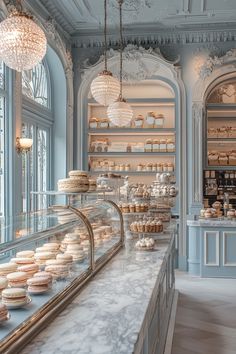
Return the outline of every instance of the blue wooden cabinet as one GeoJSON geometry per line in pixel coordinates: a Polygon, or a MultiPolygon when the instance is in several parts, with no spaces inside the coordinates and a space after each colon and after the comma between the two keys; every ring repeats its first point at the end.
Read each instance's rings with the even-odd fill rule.
{"type": "Polygon", "coordinates": [[[190,274],[199,275],[202,277],[217,277],[236,278],[236,221],[231,221],[223,220],[222,222],[218,220],[214,221],[199,220],[197,221],[188,221],[188,269],[190,274]]]}

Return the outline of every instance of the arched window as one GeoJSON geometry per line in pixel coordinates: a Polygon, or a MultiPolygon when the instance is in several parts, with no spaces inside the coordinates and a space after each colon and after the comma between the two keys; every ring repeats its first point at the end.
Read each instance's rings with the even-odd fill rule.
{"type": "Polygon", "coordinates": [[[22,91],[23,95],[45,107],[50,108],[49,92],[49,88],[50,84],[49,79],[48,69],[45,62],[42,61],[36,66],[32,69],[27,71],[22,72],[22,91]]]}
{"type": "Polygon", "coordinates": [[[45,191],[50,189],[50,181],[51,173],[50,169],[52,158],[51,154],[52,134],[53,118],[50,100],[50,94],[51,88],[49,71],[47,66],[46,59],[31,70],[22,73],[22,96],[23,100],[22,121],[22,136],[33,138],[33,144],[32,149],[29,153],[22,156],[22,210],[25,212],[47,208],[47,199],[43,196],[37,196],[31,192],[45,191]]]}

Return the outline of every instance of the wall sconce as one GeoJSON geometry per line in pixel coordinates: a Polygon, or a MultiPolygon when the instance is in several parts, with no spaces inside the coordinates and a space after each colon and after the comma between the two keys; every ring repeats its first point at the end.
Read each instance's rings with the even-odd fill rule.
{"type": "Polygon", "coordinates": [[[17,153],[26,153],[30,151],[33,143],[33,139],[29,138],[23,138],[17,137],[16,140],[16,147],[17,153]]]}

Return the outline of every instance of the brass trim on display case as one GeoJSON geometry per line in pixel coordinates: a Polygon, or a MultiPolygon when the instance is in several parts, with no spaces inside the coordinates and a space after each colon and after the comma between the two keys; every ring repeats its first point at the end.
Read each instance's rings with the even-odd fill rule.
{"type": "MultiPolygon", "coordinates": [[[[0,348],[0,353],[11,354],[17,354],[23,349],[25,345],[45,327],[75,298],[90,279],[94,277],[99,270],[108,263],[111,258],[124,246],[124,226],[122,213],[118,207],[113,201],[104,200],[101,202],[110,204],[118,213],[120,221],[120,240],[100,258],[95,263],[95,248],[92,227],[87,217],[78,209],[69,205],[65,206],[58,205],[50,207],[64,210],[69,209],[83,221],[88,231],[90,242],[90,257],[89,268],[74,280],[61,292],[56,295],[46,304],[26,321],[25,321],[20,325],[9,335],[1,341],[0,348]]],[[[52,229],[39,232],[39,238],[34,235],[28,238],[23,238],[13,242],[11,245],[4,247],[0,246],[1,253],[15,248],[19,245],[25,244],[35,240],[39,240],[51,235],[52,230],[58,230],[58,228],[54,227],[52,229]]],[[[69,228],[77,225],[74,221],[70,223],[64,224],[65,228],[69,228]]]]}

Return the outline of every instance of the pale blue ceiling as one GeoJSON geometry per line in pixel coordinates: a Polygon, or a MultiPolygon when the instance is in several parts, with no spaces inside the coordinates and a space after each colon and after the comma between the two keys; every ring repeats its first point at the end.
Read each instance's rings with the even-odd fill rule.
{"type": "MultiPolygon", "coordinates": [[[[208,25],[228,23],[234,24],[236,21],[236,0],[125,0],[123,6],[124,22],[128,28],[149,26],[153,25],[156,28],[171,28],[175,27],[182,28],[187,28],[202,25],[208,25]]],[[[103,0],[25,0],[33,7],[35,3],[40,3],[46,9],[50,16],[54,18],[67,33],[74,36],[97,30],[101,30],[103,23],[103,0]]],[[[109,15],[110,27],[116,28],[118,23],[118,19],[117,0],[109,0],[109,15]]]]}

